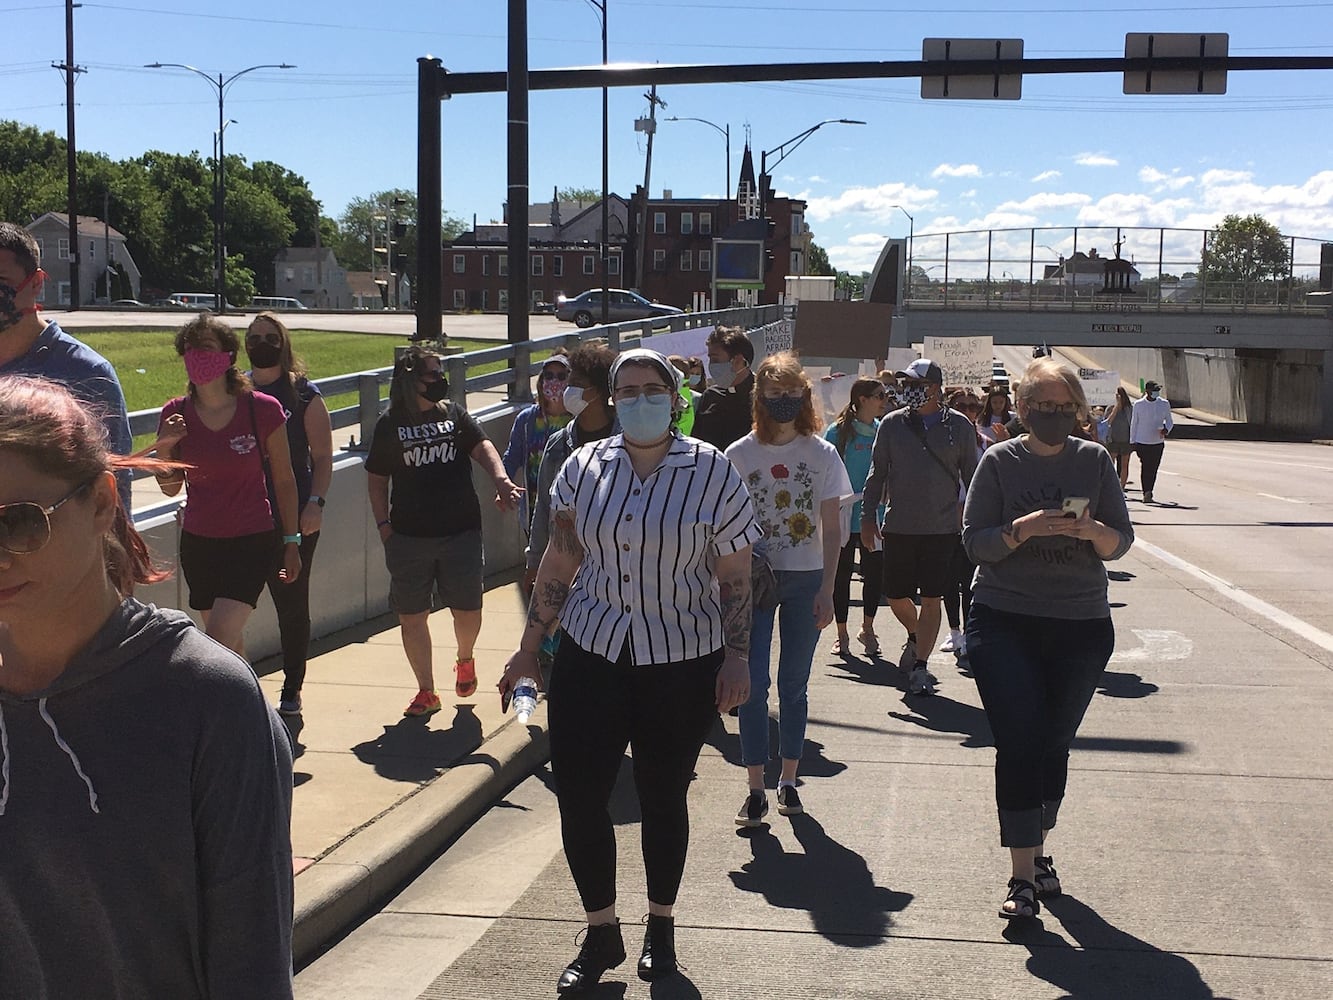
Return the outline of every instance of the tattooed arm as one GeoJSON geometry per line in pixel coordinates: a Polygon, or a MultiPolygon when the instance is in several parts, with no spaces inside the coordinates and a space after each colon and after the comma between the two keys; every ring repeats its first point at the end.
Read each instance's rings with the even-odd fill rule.
{"type": "Polygon", "coordinates": [[[749,699],[749,673],[748,660],[753,610],[751,596],[751,547],[717,558],[715,571],[719,586],[726,656],[716,680],[716,699],[718,712],[726,712],[749,699]]]}
{"type": "Polygon", "coordinates": [[[536,656],[544,636],[552,632],[557,625],[575,575],[584,558],[584,551],[578,538],[572,510],[562,509],[552,511],[549,543],[540,563],[530,600],[526,624],[518,649],[510,658],[498,686],[502,693],[510,688],[524,675],[541,682],[536,656]]]}

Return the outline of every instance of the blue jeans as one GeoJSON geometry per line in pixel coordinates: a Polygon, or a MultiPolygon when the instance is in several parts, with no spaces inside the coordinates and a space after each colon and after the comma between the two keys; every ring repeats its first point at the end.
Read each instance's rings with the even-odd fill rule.
{"type": "Polygon", "coordinates": [[[996,744],[995,783],[1002,846],[1020,848],[1041,846],[1045,831],[1053,828],[1066,789],[1069,749],[1114,648],[1114,629],[1111,619],[1072,620],[1008,613],[974,603],[968,620],[966,636],[970,664],[996,744]]]}
{"type": "Polygon", "coordinates": [[[814,602],[823,580],[823,570],[791,571],[775,570],[778,598],[777,608],[754,611],[749,654],[750,697],[739,709],[742,762],[746,766],[766,764],[768,757],[768,697],[770,685],[770,656],[775,617],[778,621],[780,646],[777,678],[779,709],[779,754],[782,759],[799,760],[802,756],[808,713],[808,683],[819,634],[814,617],[814,602]]]}

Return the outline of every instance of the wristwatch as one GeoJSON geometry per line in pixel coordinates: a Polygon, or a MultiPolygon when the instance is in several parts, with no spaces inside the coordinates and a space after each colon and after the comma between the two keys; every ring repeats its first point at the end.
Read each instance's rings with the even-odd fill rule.
{"type": "Polygon", "coordinates": [[[312,495],[308,498],[308,502],[316,503],[321,509],[325,507],[326,503],[326,499],[324,497],[316,495],[312,495]]]}

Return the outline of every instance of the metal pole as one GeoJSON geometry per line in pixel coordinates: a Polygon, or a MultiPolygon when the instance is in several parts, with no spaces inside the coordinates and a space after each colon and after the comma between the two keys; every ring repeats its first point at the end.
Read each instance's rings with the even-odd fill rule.
{"type": "Polygon", "coordinates": [[[729,200],[734,196],[731,187],[729,122],[725,127],[724,133],[726,156],[726,186],[724,190],[724,197],[729,200]]]}
{"type": "Polygon", "coordinates": [[[216,219],[215,232],[215,286],[216,310],[219,314],[225,314],[225,175],[224,171],[225,147],[224,106],[225,97],[223,74],[219,73],[217,82],[218,90],[218,133],[217,154],[215,160],[216,181],[215,204],[216,219]]]}
{"type": "MultiPolygon", "coordinates": [[[[509,297],[507,330],[509,344],[519,344],[528,341],[528,281],[529,129],[528,35],[527,0],[510,0],[508,16],[508,203],[510,207],[508,227],[509,297]]],[[[526,370],[518,371],[511,359],[510,366],[513,371],[510,400],[526,402],[531,398],[529,374],[526,370]]]]}
{"type": "Polygon", "coordinates": [[[441,60],[428,57],[418,59],[418,132],[417,241],[416,338],[423,340],[442,340],[442,194],[441,109],[443,73],[441,60]]]}
{"type": "MultiPolygon", "coordinates": [[[[601,220],[601,269],[603,293],[601,297],[601,325],[609,325],[609,295],[606,291],[610,284],[609,277],[609,207],[608,203],[609,177],[609,140],[608,136],[609,106],[608,100],[609,88],[604,85],[602,91],[602,193],[601,220]]],[[[608,62],[607,0],[602,0],[599,6],[602,15],[601,24],[602,62],[604,69],[608,62]]]]}

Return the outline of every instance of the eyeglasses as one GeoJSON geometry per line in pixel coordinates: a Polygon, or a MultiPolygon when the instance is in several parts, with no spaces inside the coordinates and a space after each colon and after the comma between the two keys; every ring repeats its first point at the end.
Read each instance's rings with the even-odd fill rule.
{"type": "Polygon", "coordinates": [[[50,515],[70,500],[87,489],[95,482],[94,478],[76,487],[69,493],[48,507],[44,507],[35,502],[22,502],[0,505],[0,549],[16,554],[26,554],[38,551],[48,543],[51,534],[50,515]]]}
{"type": "Polygon", "coordinates": [[[275,331],[262,335],[253,333],[247,334],[246,341],[247,346],[256,345],[264,343],[274,346],[281,346],[282,339],[280,334],[275,331]]]}
{"type": "Polygon", "coordinates": [[[766,389],[763,394],[765,398],[773,399],[784,398],[803,398],[805,394],[804,386],[799,388],[789,388],[780,390],[766,389]]]}
{"type": "Polygon", "coordinates": [[[673,394],[673,390],[665,385],[654,384],[639,386],[628,386],[616,389],[612,395],[615,402],[622,402],[636,399],[640,396],[645,396],[652,400],[659,400],[665,397],[669,397],[673,394]]]}
{"type": "Polygon", "coordinates": [[[1034,401],[1029,404],[1032,410],[1047,415],[1059,414],[1063,416],[1076,416],[1079,410],[1077,402],[1059,403],[1048,401],[1034,401]]]}
{"type": "Polygon", "coordinates": [[[444,376],[441,369],[422,369],[416,372],[418,378],[424,381],[432,382],[442,380],[444,376]]]}

